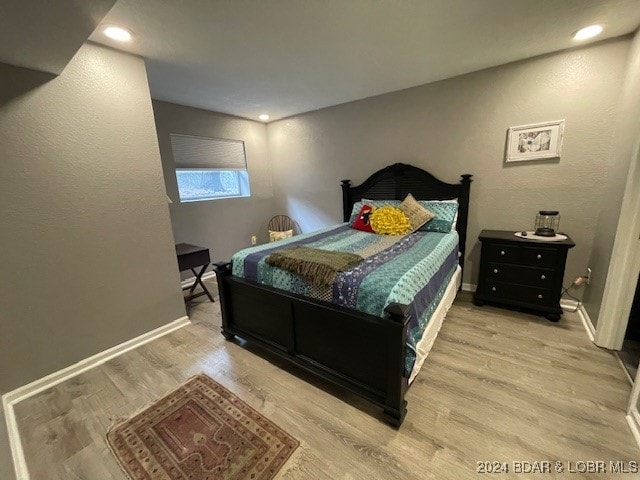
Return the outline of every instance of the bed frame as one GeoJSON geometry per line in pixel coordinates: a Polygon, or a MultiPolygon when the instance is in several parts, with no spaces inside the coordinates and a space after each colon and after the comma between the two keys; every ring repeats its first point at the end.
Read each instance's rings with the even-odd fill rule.
{"type": "MultiPolygon", "coordinates": [[[[287,292],[232,276],[230,262],[214,264],[219,290],[222,314],[222,332],[227,341],[239,336],[333,383],[341,386],[382,407],[385,420],[396,426],[400,426],[406,414],[405,393],[408,387],[408,378],[404,376],[404,354],[409,316],[409,307],[394,303],[385,308],[385,314],[382,318],[344,307],[287,292]]],[[[442,182],[426,171],[409,165],[397,163],[376,172],[360,185],[351,187],[350,180],[342,180],[344,222],[349,220],[353,204],[362,199],[403,199],[410,192],[417,200],[441,200],[457,198],[459,203],[457,230],[460,237],[460,266],[463,267],[465,249],[471,174],[462,175],[459,184],[449,184],[442,182]]]]}

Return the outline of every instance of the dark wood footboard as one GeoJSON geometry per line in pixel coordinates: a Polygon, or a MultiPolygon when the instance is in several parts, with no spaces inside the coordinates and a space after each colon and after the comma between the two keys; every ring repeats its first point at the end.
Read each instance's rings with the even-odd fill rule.
{"type": "Polygon", "coordinates": [[[230,263],[216,263],[215,268],[222,312],[222,333],[228,339],[238,336],[255,343],[319,376],[367,399],[383,408],[385,420],[397,427],[401,424],[407,412],[404,397],[409,382],[404,374],[404,353],[409,315],[407,306],[392,304],[385,309],[386,316],[382,318],[287,292],[232,276],[230,263]]]}

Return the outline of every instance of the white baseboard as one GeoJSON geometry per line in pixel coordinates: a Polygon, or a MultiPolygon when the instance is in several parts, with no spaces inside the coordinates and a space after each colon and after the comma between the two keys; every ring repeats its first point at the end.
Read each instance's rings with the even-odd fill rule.
{"type": "Polygon", "coordinates": [[[477,285],[468,283],[462,283],[462,290],[465,291],[471,292],[475,292],[477,288],[477,285]]]}
{"type": "Polygon", "coordinates": [[[566,308],[571,310],[575,310],[578,309],[581,304],[578,301],[570,299],[564,299],[564,298],[560,300],[560,305],[562,308],[566,308]]]}
{"type": "Polygon", "coordinates": [[[188,317],[184,316],[167,324],[80,361],[74,364],[14,390],[3,395],[2,399],[10,446],[17,480],[29,480],[29,475],[20,439],[17,423],[14,412],[14,405],[28,398],[95,367],[100,365],[120,355],[183,327],[191,323],[188,317]]]}
{"type": "Polygon", "coordinates": [[[567,299],[563,299],[561,302],[561,307],[573,310],[577,308],[577,312],[580,319],[590,340],[590,341],[594,342],[595,334],[595,329],[590,317],[583,304],[576,301],[567,299]]]}
{"type": "Polygon", "coordinates": [[[3,395],[3,402],[16,403],[54,386],[61,382],[95,367],[122,354],[156,339],[191,323],[188,317],[184,316],[169,323],[146,333],[84,359],[76,363],[16,389],[3,395]]]}
{"type": "MultiPolygon", "coordinates": [[[[191,287],[195,281],[195,277],[191,277],[181,281],[181,285],[183,289],[189,287],[191,287]]],[[[206,273],[201,277],[203,281],[211,278],[216,276],[214,271],[211,271],[206,273]]]]}
{"type": "Polygon", "coordinates": [[[13,406],[14,402],[10,403],[6,401],[5,396],[3,398],[3,407],[7,429],[8,439],[12,457],[15,474],[17,480],[29,480],[29,475],[19,434],[19,432],[13,406]]]}
{"type": "Polygon", "coordinates": [[[626,417],[627,421],[638,446],[640,449],[640,420],[639,415],[637,410],[631,409],[626,417]]]}
{"type": "Polygon", "coordinates": [[[620,356],[620,352],[618,351],[612,351],[618,362],[630,385],[633,387],[634,383],[634,379],[632,378],[625,365],[621,357],[620,356]]]}
{"type": "MultiPolygon", "coordinates": [[[[588,337],[591,341],[595,343],[595,328],[591,319],[583,304],[571,299],[562,299],[560,304],[562,308],[570,309],[572,311],[576,311],[578,314],[584,327],[588,337]]],[[[630,384],[633,385],[634,381],[631,377],[620,356],[618,351],[612,351],[616,358],[621,368],[630,384]]]]}

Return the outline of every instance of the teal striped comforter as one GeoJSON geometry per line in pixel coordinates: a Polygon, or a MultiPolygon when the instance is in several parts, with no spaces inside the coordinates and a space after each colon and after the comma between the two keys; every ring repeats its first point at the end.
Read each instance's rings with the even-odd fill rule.
{"type": "Polygon", "coordinates": [[[248,248],[235,254],[232,259],[232,275],[290,292],[329,302],[381,317],[384,316],[384,307],[394,302],[410,306],[411,315],[408,332],[405,367],[409,373],[415,361],[415,345],[420,339],[458,264],[458,236],[456,232],[447,233],[419,232],[399,237],[374,234],[351,229],[346,223],[311,233],[297,236],[272,243],[248,248]],[[365,260],[348,271],[338,273],[332,285],[328,286],[315,285],[293,273],[267,264],[264,260],[275,251],[295,245],[303,245],[314,248],[360,254],[365,260]]]}

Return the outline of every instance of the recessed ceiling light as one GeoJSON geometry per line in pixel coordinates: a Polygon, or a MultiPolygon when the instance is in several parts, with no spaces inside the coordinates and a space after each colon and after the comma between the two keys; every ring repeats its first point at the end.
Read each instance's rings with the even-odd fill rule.
{"type": "Polygon", "coordinates": [[[590,25],[579,30],[573,34],[573,40],[584,40],[592,38],[600,34],[603,30],[603,26],[598,24],[594,25],[590,25]]]}
{"type": "Polygon", "coordinates": [[[267,114],[262,114],[258,117],[261,121],[265,121],[269,120],[270,116],[267,114]]]}
{"type": "Polygon", "coordinates": [[[114,40],[122,42],[127,42],[131,40],[132,36],[130,32],[120,27],[112,26],[107,26],[103,31],[106,36],[114,40]]]}

